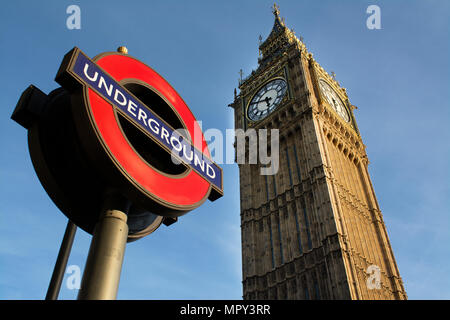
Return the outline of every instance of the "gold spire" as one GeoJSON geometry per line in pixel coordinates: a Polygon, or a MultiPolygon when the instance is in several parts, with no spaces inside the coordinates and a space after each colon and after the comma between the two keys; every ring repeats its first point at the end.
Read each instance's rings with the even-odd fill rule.
{"type": "Polygon", "coordinates": [[[284,18],[280,17],[280,12],[279,7],[275,2],[272,7],[272,11],[274,15],[275,19],[274,24],[271,31],[266,40],[262,42],[260,37],[259,46],[259,54],[258,63],[261,65],[265,65],[273,59],[280,51],[280,50],[285,52],[289,46],[294,44],[301,50],[306,52],[306,47],[303,42],[303,38],[301,36],[301,40],[298,39],[293,29],[290,29],[285,25],[284,18]]]}
{"type": "Polygon", "coordinates": [[[272,11],[275,16],[278,17],[280,13],[279,8],[279,6],[275,3],[274,3],[272,11]]]}

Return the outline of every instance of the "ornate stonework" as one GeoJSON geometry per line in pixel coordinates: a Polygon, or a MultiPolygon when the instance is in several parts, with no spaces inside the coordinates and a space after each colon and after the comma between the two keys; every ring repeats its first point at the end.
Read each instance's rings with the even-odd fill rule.
{"type": "Polygon", "coordinates": [[[240,82],[239,91],[231,105],[235,110],[235,129],[280,129],[280,168],[277,174],[268,176],[260,175],[260,164],[239,164],[240,176],[243,277],[243,299],[407,299],[367,168],[368,158],[353,113],[355,107],[350,104],[346,90],[316,62],[305,46],[285,24],[279,15],[278,7],[274,6],[275,23],[267,39],[260,44],[259,68],[240,82]],[[288,92],[276,109],[262,120],[254,122],[245,116],[248,104],[259,88],[270,80],[279,77],[285,79],[288,85],[288,92]],[[320,88],[319,81],[325,81],[334,93],[334,98],[327,98],[320,88]],[[372,266],[379,269],[379,282],[373,281],[372,266]],[[339,99],[346,110],[336,110],[335,99],[339,99]],[[335,111],[348,112],[349,118],[348,122],[335,111]]]}

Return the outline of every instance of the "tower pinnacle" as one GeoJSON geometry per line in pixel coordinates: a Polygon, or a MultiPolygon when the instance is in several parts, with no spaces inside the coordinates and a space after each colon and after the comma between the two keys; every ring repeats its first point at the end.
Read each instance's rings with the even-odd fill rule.
{"type": "Polygon", "coordinates": [[[279,8],[279,7],[275,2],[272,8],[272,11],[275,16],[278,17],[280,13],[279,8]]]}

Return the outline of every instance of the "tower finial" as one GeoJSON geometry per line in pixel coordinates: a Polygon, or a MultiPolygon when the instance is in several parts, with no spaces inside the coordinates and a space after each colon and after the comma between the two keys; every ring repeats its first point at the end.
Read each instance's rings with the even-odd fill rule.
{"type": "Polygon", "coordinates": [[[274,3],[272,13],[273,11],[273,13],[276,17],[280,14],[279,7],[276,3],[274,3]]]}
{"type": "Polygon", "coordinates": [[[128,54],[128,50],[125,46],[121,46],[117,48],[117,52],[123,53],[124,54],[128,54]]]}

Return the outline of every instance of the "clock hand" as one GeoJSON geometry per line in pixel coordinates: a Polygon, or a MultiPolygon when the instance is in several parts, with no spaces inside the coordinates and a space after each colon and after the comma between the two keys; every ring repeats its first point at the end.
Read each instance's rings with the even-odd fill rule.
{"type": "Polygon", "coordinates": [[[332,97],[333,104],[335,109],[337,110],[338,109],[338,105],[335,99],[333,98],[332,97]]]}
{"type": "Polygon", "coordinates": [[[342,115],[346,113],[345,112],[342,107],[341,104],[337,103],[337,102],[333,97],[333,101],[334,107],[336,111],[339,115],[344,116],[342,115]]]}
{"type": "Polygon", "coordinates": [[[249,105],[258,104],[262,102],[266,102],[268,105],[269,107],[269,105],[268,101],[273,98],[269,97],[266,97],[265,99],[249,103],[249,105]]]}

